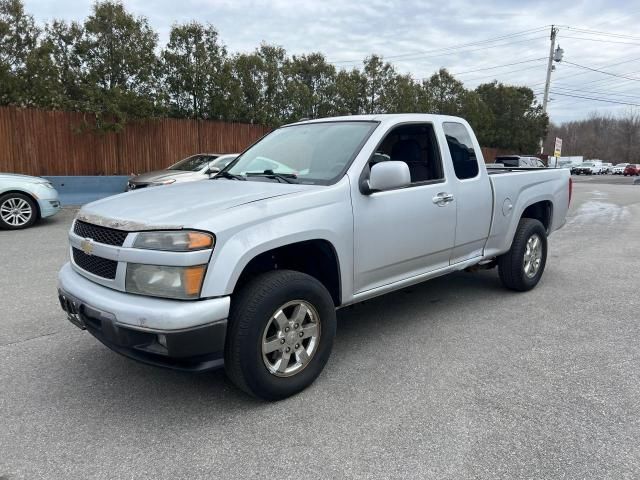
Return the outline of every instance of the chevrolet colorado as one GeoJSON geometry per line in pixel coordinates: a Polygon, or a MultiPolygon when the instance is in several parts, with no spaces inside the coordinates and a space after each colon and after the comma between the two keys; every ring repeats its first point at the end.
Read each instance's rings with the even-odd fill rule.
{"type": "Polygon", "coordinates": [[[462,118],[424,114],[401,114],[340,117],[300,122],[277,129],[246,150],[213,179],[125,193],[86,205],[80,210],[69,232],[70,260],[59,272],[58,296],[69,320],[115,351],[148,364],[194,371],[223,367],[237,387],[262,399],[275,400],[295,394],[316,380],[329,358],[336,329],[336,309],[458,270],[497,266],[503,286],[518,291],[530,290],[541,280],[547,258],[547,236],[564,224],[571,196],[571,178],[567,169],[485,168],[481,150],[470,126],[462,118]]]}

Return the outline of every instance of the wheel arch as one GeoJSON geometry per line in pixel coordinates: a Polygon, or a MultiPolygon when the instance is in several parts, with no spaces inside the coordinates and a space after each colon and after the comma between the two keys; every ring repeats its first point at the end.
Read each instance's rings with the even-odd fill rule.
{"type": "Polygon", "coordinates": [[[306,240],[302,240],[271,248],[256,254],[246,263],[234,284],[232,290],[234,294],[252,278],[262,273],[275,270],[292,270],[307,274],[315,278],[322,283],[329,292],[336,307],[342,304],[342,284],[339,257],[335,247],[329,240],[318,238],[306,240]]]}
{"type": "Polygon", "coordinates": [[[550,231],[553,217],[553,202],[550,200],[542,200],[530,204],[525,207],[519,219],[528,218],[539,220],[545,228],[547,235],[550,231]]]}

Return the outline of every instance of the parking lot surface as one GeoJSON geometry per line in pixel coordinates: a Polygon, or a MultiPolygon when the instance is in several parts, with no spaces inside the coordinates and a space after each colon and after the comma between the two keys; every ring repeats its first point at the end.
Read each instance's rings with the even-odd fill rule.
{"type": "Polygon", "coordinates": [[[66,233],[75,212],[71,209],[26,231],[0,233],[0,365],[0,479],[39,479],[428,478],[447,479],[494,478],[639,478],[640,470],[640,186],[606,184],[592,179],[574,185],[574,200],[567,225],[552,236],[546,272],[536,290],[520,295],[501,288],[496,270],[455,274],[341,310],[333,355],[323,373],[310,389],[279,403],[264,403],[248,397],[234,388],[222,373],[186,374],[141,365],[117,355],[66,321],[56,299],[56,273],[67,257],[66,233]]]}

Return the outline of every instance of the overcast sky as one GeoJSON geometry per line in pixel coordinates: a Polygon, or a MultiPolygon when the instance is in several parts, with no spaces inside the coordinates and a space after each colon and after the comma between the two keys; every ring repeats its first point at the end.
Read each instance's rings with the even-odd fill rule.
{"type": "MultiPolygon", "coordinates": [[[[587,117],[592,112],[616,114],[633,107],[577,98],[568,95],[614,100],[623,103],[640,104],[640,34],[637,27],[640,22],[640,0],[527,1],[485,0],[394,0],[124,0],[124,4],[135,14],[147,17],[165,43],[172,23],[194,20],[213,23],[230,52],[251,51],[262,41],[282,46],[292,55],[320,50],[338,67],[358,66],[363,58],[372,53],[382,54],[403,73],[410,73],[417,79],[429,76],[440,67],[446,67],[470,88],[493,79],[506,83],[528,85],[537,93],[543,91],[549,45],[549,23],[559,24],[558,42],[564,50],[564,59],[572,63],[627,77],[623,78],[592,71],[565,63],[558,64],[553,75],[551,101],[548,108],[552,121],[560,122],[587,117]]],[[[90,13],[92,0],[25,0],[26,9],[42,22],[52,19],[81,20],[90,13]]]]}

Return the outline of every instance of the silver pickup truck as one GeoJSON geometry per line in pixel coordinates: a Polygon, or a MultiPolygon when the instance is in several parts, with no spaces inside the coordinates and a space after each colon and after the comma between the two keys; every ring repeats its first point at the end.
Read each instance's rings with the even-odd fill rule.
{"type": "Polygon", "coordinates": [[[568,169],[487,169],[472,128],[461,118],[422,114],[401,114],[341,117],[301,122],[277,129],[246,150],[214,179],[125,193],[84,206],[69,231],[71,261],[59,271],[59,300],[70,321],[115,351],[145,363],[195,372],[224,366],[230,379],[246,392],[270,401],[290,396],[312,383],[328,361],[336,329],[336,309],[464,268],[497,267],[503,286],[520,292],[533,288],[542,277],[547,257],[547,236],[563,225],[572,193],[568,169]]]}

